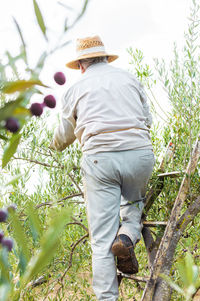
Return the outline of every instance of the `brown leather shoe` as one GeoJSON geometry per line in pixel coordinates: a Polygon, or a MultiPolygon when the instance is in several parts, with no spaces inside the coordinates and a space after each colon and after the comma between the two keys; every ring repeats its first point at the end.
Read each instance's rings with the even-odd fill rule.
{"type": "Polygon", "coordinates": [[[138,264],[134,251],[134,247],[132,242],[128,236],[124,234],[119,234],[114,241],[111,249],[113,254],[117,257],[117,267],[120,272],[127,274],[134,274],[138,272],[138,264]]]}

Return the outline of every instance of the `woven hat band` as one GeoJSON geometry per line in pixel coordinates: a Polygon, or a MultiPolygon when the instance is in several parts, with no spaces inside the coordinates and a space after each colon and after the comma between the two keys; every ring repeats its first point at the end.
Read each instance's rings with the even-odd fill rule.
{"type": "Polygon", "coordinates": [[[105,47],[103,46],[96,46],[98,47],[94,47],[88,48],[78,51],[77,52],[78,57],[82,56],[83,55],[94,53],[99,52],[105,52],[105,47]]]}

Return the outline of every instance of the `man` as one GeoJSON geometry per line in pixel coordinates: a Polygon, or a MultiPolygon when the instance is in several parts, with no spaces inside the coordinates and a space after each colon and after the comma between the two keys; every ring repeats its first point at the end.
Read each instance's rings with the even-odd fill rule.
{"type": "Polygon", "coordinates": [[[80,142],[83,151],[82,166],[84,177],[85,194],[92,251],[93,281],[93,288],[98,300],[116,301],[118,297],[118,286],[115,259],[117,257],[117,267],[121,272],[132,274],[138,272],[138,264],[134,252],[134,246],[139,241],[141,232],[141,217],[144,204],[146,186],[152,172],[154,164],[154,157],[149,132],[152,120],[144,91],[141,85],[131,73],[108,65],[119,56],[107,54],[99,36],[77,39],[77,58],[66,65],[71,69],[80,69],[82,74],[81,79],[68,90],[63,99],[61,123],[55,132],[51,147],[57,150],[63,150],[77,138],[80,142]]]}

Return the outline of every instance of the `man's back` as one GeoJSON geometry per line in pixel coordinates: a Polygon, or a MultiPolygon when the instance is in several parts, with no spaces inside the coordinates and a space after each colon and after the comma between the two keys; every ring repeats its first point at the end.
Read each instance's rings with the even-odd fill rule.
{"type": "MultiPolygon", "coordinates": [[[[151,124],[151,116],[141,84],[135,79],[133,75],[123,70],[116,68],[105,63],[99,63],[90,66],[79,81],[69,89],[64,98],[64,106],[66,108],[66,118],[69,113],[70,106],[70,113],[76,121],[75,134],[81,142],[83,151],[89,153],[93,153],[101,151],[123,150],[139,148],[151,148],[151,143],[148,128],[151,124]]],[[[65,114],[65,108],[64,109],[63,114],[65,114]]]]}

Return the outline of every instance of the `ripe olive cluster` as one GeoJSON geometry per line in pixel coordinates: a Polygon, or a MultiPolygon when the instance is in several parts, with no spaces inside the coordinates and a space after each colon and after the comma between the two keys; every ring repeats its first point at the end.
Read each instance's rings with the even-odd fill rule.
{"type": "Polygon", "coordinates": [[[43,112],[43,108],[46,106],[50,108],[55,108],[56,104],[56,100],[54,96],[52,95],[48,95],[44,97],[44,99],[43,103],[40,103],[36,102],[31,105],[30,110],[32,115],[37,116],[41,116],[43,112]]]}
{"type": "MultiPolygon", "coordinates": [[[[13,244],[13,239],[8,237],[6,237],[4,236],[4,232],[2,231],[0,231],[0,244],[10,252],[12,250],[13,246],[14,242],[13,244]]],[[[13,204],[9,206],[5,209],[0,209],[0,223],[6,222],[6,221],[8,217],[9,212],[13,210],[16,210],[16,206],[17,205],[13,204]]]]}
{"type": "MultiPolygon", "coordinates": [[[[49,108],[55,108],[56,104],[56,100],[54,96],[52,95],[48,95],[44,97],[44,99],[43,103],[40,103],[36,102],[31,105],[30,110],[31,114],[38,117],[42,115],[43,111],[43,110],[45,106],[49,108]]],[[[5,128],[10,131],[10,132],[15,133],[20,129],[20,125],[18,119],[13,117],[11,117],[7,119],[5,123],[5,128]]],[[[59,85],[64,85],[66,81],[65,75],[62,72],[58,72],[54,74],[54,78],[55,82],[59,85]]]]}

